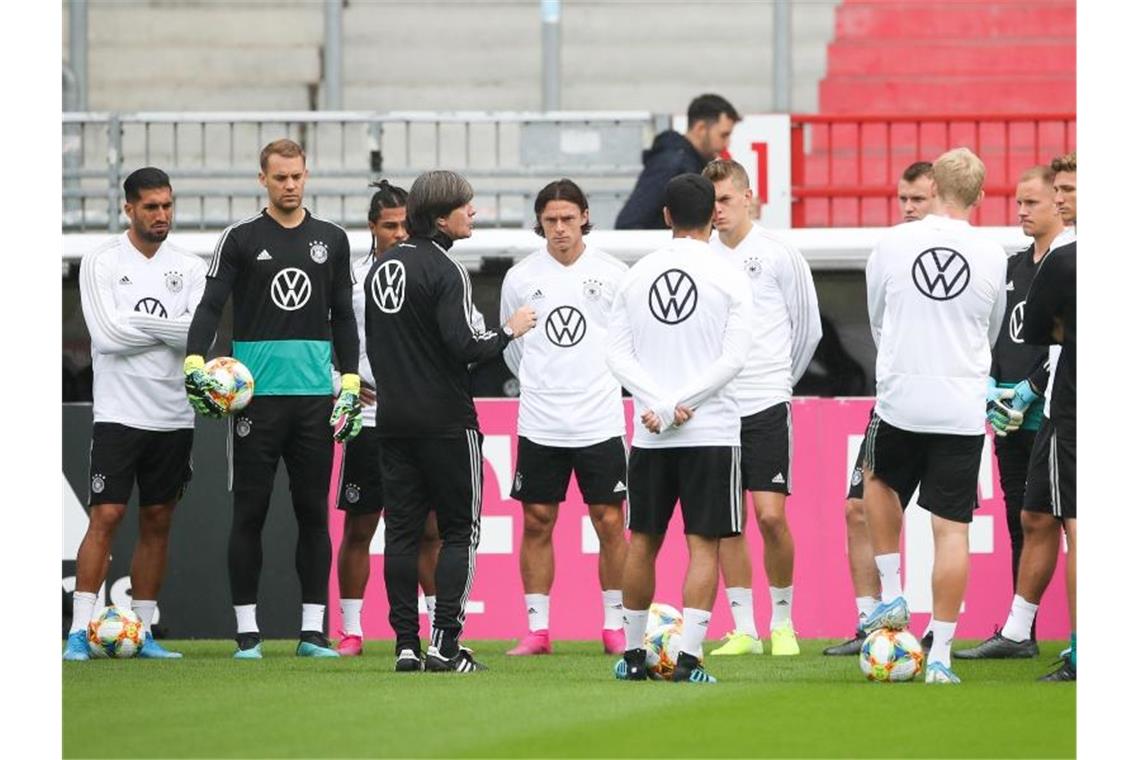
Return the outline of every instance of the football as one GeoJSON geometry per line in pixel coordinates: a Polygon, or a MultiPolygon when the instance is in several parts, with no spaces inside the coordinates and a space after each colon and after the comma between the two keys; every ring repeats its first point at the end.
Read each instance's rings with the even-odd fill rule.
{"type": "Polygon", "coordinates": [[[644,642],[644,647],[646,651],[646,665],[651,672],[659,675],[663,678],[667,679],[671,676],[675,666],[675,659],[680,637],[681,623],[677,621],[672,623],[665,623],[647,631],[644,642]]]}
{"type": "Polygon", "coordinates": [[[87,635],[88,648],[94,658],[129,658],[134,656],[142,646],[144,638],[144,629],[141,619],[133,611],[115,606],[108,606],[89,623],[87,635]]]}
{"type": "Polygon", "coordinates": [[[651,632],[663,626],[675,623],[680,624],[682,620],[682,613],[674,607],[668,604],[653,602],[649,608],[649,615],[646,630],[651,632]]]}
{"type": "Polygon", "coordinates": [[[881,682],[898,682],[912,680],[922,672],[924,653],[918,640],[908,631],[880,629],[873,632],[864,640],[860,653],[860,668],[869,680],[881,682]]]}
{"type": "Polygon", "coordinates": [[[212,398],[229,414],[244,409],[252,400],[254,392],[254,379],[246,366],[236,359],[229,357],[218,357],[206,363],[202,370],[221,385],[222,390],[211,393],[212,398]]]}

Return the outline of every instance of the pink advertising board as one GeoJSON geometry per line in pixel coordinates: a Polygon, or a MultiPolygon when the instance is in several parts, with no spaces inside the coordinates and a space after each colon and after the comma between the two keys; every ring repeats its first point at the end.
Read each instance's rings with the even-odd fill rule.
{"type": "MultiPolygon", "coordinates": [[[[794,456],[788,515],[796,546],[793,618],[800,637],[847,637],[854,629],[856,615],[846,556],[844,505],[850,471],[873,403],[871,399],[798,398],[793,402],[794,456]]],[[[476,403],[485,440],[483,524],[475,578],[468,606],[465,638],[512,639],[526,632],[526,619],[517,560],[523,525],[520,504],[508,498],[515,456],[517,400],[483,398],[476,403]]],[[[957,633],[962,638],[986,637],[1005,620],[1012,594],[1009,539],[992,440],[987,439],[979,480],[980,505],[970,531],[971,562],[969,585],[957,633]]],[[[587,640],[598,638],[602,627],[601,597],[597,577],[597,541],[573,479],[554,533],[556,576],[552,595],[550,629],[554,639],[587,640]]],[[[931,608],[929,579],[933,556],[928,513],[913,503],[907,509],[903,541],[904,588],[912,611],[912,630],[921,635],[931,608]]],[[[680,607],[686,553],[678,509],[658,560],[656,599],[680,607]]],[[[392,638],[383,583],[383,521],[372,546],[372,573],[362,614],[366,638],[392,638]]],[[[1068,637],[1063,557],[1041,605],[1037,634],[1046,640],[1068,637]]],[[[771,607],[763,572],[761,539],[753,515],[748,518],[746,535],[753,554],[756,620],[761,631],[765,631],[771,607]]],[[[733,626],[722,590],[718,595],[709,636],[719,638],[733,626]]],[[[330,629],[335,634],[341,626],[335,561],[330,591],[330,629]]],[[[334,552],[340,547],[344,514],[334,509],[329,520],[334,552]]],[[[421,619],[422,636],[428,636],[426,613],[421,619]]]]}

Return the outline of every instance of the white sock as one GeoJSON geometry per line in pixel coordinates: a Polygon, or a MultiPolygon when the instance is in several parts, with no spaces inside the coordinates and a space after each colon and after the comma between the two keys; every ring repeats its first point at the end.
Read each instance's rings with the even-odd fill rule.
{"type": "Polygon", "coordinates": [[[752,590],[748,587],[726,587],[726,593],[734,625],[734,631],[744,633],[758,639],[758,633],[755,625],[752,590]]]}
{"type": "Polygon", "coordinates": [[[73,633],[80,630],[86,630],[93,616],[96,599],[96,594],[91,592],[77,592],[73,593],[73,620],[69,633],[73,633]]]}
{"type": "Polygon", "coordinates": [[[780,588],[769,586],[772,604],[772,615],[770,625],[770,631],[786,625],[791,625],[791,615],[793,595],[793,587],[780,588]]]}
{"type": "Polygon", "coordinates": [[[933,616],[931,616],[921,638],[925,638],[933,633],[934,620],[933,616]]]}
{"type": "Polygon", "coordinates": [[[157,601],[153,600],[138,600],[136,599],[131,602],[131,610],[140,616],[145,632],[150,634],[152,621],[157,608],[157,601]]]}
{"type": "Polygon", "coordinates": [[[302,616],[301,631],[310,631],[323,632],[324,628],[324,617],[325,605],[317,604],[306,604],[302,603],[302,616]]]}
{"type": "Polygon", "coordinates": [[[622,592],[619,588],[615,590],[603,590],[602,595],[604,618],[604,629],[609,630],[622,629],[622,592]]]}
{"type": "Polygon", "coordinates": [[[685,607],[683,611],[683,619],[679,649],[698,658],[702,657],[702,645],[706,637],[712,612],[693,608],[685,607]]]}
{"type": "Polygon", "coordinates": [[[348,635],[358,636],[362,637],[361,615],[363,603],[363,599],[353,599],[341,598],[340,604],[343,632],[348,635]]]}
{"type": "Polygon", "coordinates": [[[858,611],[859,622],[862,623],[870,614],[875,608],[879,604],[880,600],[873,596],[862,596],[855,599],[858,611]]]}
{"type": "Polygon", "coordinates": [[[528,628],[531,632],[549,629],[549,609],[550,597],[546,594],[524,594],[524,600],[527,608],[528,628]]]}
{"type": "Polygon", "coordinates": [[[429,619],[429,634],[430,640],[434,641],[435,637],[434,616],[436,605],[436,601],[437,597],[434,595],[424,595],[426,611],[429,619]]]}
{"type": "Polygon", "coordinates": [[[1022,642],[1030,638],[1032,625],[1039,605],[1030,603],[1019,595],[1015,595],[1013,600],[1008,618],[1001,632],[1002,636],[1013,641],[1022,642]]]}
{"type": "Polygon", "coordinates": [[[874,559],[880,575],[881,593],[882,602],[888,603],[903,595],[900,571],[900,554],[896,553],[876,555],[874,559]]]}
{"type": "Polygon", "coordinates": [[[623,627],[625,635],[627,649],[644,648],[644,641],[649,613],[648,609],[644,610],[631,610],[623,606],[623,627]]]}
{"type": "Polygon", "coordinates": [[[956,622],[945,622],[932,619],[931,627],[933,632],[933,642],[929,657],[931,663],[938,662],[949,668],[951,656],[951,646],[956,627],[956,622]]]}
{"type": "Polygon", "coordinates": [[[247,605],[235,605],[234,609],[237,625],[237,633],[258,633],[259,630],[256,619],[256,604],[249,604],[247,605]]]}

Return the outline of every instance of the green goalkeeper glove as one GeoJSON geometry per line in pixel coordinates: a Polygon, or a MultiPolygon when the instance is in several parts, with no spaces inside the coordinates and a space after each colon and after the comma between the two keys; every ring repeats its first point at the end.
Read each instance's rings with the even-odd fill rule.
{"type": "Polygon", "coordinates": [[[225,415],[225,411],[214,399],[210,392],[223,391],[221,384],[203,369],[206,360],[200,355],[188,355],[184,362],[185,386],[189,403],[198,414],[209,418],[220,419],[225,415]]]}
{"type": "Polygon", "coordinates": [[[342,442],[348,441],[355,437],[360,431],[363,423],[361,416],[362,406],[359,396],[360,392],[360,379],[358,375],[349,373],[342,375],[340,393],[333,408],[330,423],[334,430],[333,434],[334,440],[342,442]]]}

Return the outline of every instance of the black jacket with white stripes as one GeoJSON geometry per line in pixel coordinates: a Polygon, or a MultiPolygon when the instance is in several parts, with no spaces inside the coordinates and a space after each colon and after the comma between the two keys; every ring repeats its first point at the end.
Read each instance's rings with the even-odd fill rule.
{"type": "Polygon", "coordinates": [[[440,233],[427,238],[417,236],[386,251],[373,265],[365,282],[365,334],[367,355],[377,383],[377,431],[383,437],[446,437],[464,435],[466,430],[479,429],[470,389],[468,365],[496,357],[505,349],[511,339],[502,328],[484,331],[474,317],[471,283],[465,268],[447,255],[452,241],[440,233]]]}

